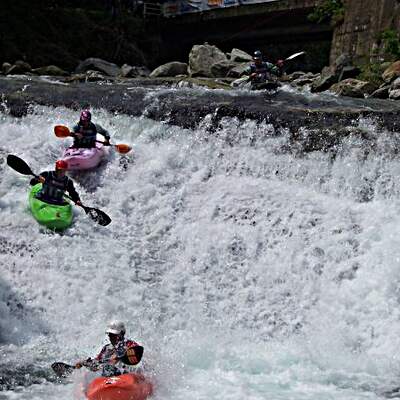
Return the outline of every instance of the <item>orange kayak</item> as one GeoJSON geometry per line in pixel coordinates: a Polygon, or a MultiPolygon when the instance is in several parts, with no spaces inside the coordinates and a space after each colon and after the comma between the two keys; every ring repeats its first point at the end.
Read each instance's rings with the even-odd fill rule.
{"type": "Polygon", "coordinates": [[[153,393],[153,386],[143,375],[136,373],[132,373],[130,374],[124,374],[112,377],[99,377],[94,379],[88,386],[86,392],[86,396],[88,400],[144,400],[153,393]]]}

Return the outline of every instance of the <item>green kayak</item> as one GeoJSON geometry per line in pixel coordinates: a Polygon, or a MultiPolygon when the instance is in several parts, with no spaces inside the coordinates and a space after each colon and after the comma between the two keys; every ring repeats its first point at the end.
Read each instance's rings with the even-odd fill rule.
{"type": "Polygon", "coordinates": [[[29,203],[30,209],[35,219],[41,224],[51,229],[58,230],[63,230],[67,228],[71,225],[72,221],[73,215],[72,207],[70,203],[66,201],[65,205],[55,205],[47,203],[37,198],[36,199],[36,194],[41,190],[42,184],[38,183],[32,187],[29,196],[29,203]]]}

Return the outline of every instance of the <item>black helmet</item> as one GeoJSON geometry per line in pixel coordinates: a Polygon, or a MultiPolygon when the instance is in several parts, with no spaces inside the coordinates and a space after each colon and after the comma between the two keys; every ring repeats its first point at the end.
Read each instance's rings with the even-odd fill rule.
{"type": "Polygon", "coordinates": [[[262,58],[262,54],[260,50],[256,50],[253,55],[253,59],[256,60],[261,60],[262,58]]]}

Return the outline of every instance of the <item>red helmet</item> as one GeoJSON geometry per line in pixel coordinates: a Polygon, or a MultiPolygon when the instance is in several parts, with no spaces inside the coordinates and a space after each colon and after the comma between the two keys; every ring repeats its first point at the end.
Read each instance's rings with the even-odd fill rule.
{"type": "Polygon", "coordinates": [[[83,110],[80,115],[80,121],[85,122],[83,121],[87,122],[90,122],[91,120],[91,112],[88,110],[83,110]]]}
{"type": "Polygon", "coordinates": [[[57,160],[55,164],[55,169],[58,170],[67,170],[68,168],[68,163],[64,160],[57,160]]]}

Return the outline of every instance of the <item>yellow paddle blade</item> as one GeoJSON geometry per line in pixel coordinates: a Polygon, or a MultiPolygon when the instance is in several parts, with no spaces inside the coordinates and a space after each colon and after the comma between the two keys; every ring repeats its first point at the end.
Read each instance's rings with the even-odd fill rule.
{"type": "Polygon", "coordinates": [[[125,144],[117,144],[115,145],[114,145],[117,151],[122,154],[125,154],[131,151],[132,149],[129,145],[125,144]]]}
{"type": "Polygon", "coordinates": [[[55,135],[59,138],[63,138],[71,136],[71,133],[68,127],[62,125],[58,125],[54,127],[54,129],[55,135]]]}

